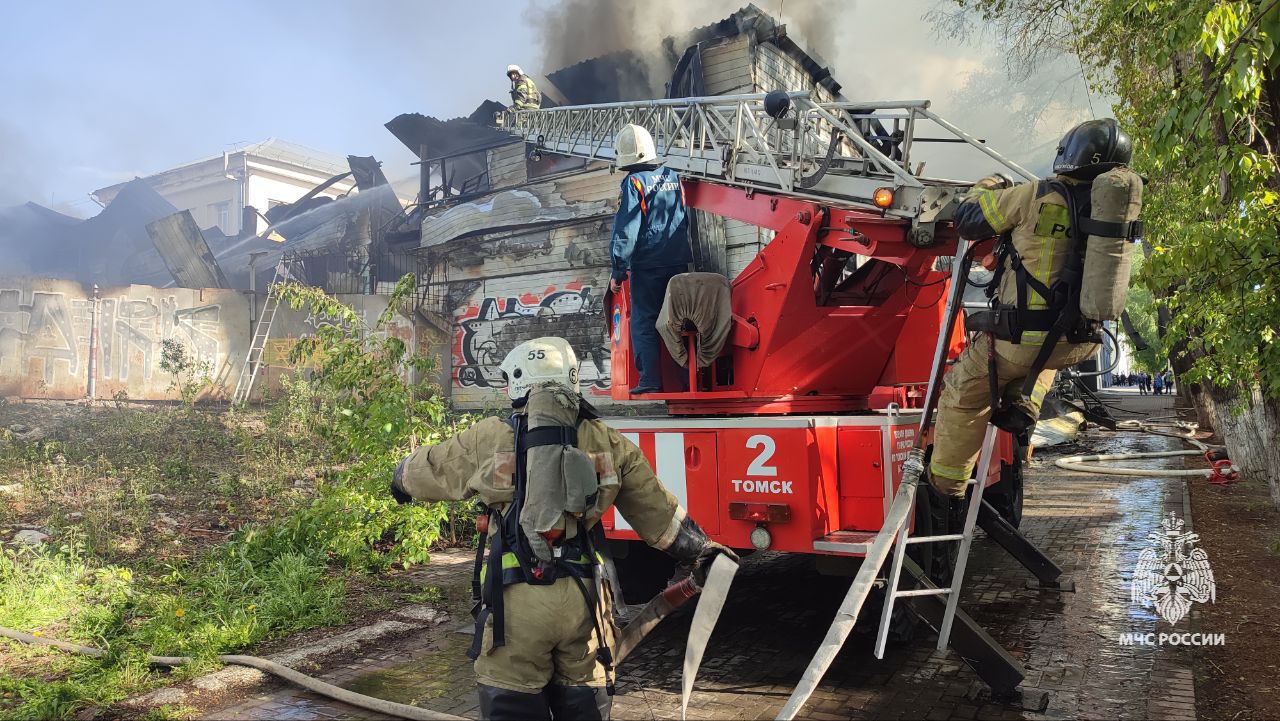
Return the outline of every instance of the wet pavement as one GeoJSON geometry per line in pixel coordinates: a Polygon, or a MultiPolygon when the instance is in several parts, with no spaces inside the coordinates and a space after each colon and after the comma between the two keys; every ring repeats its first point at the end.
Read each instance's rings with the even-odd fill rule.
{"type": "MultiPolygon", "coordinates": [[[[1051,460],[1069,454],[1182,449],[1182,442],[1167,437],[1089,431],[1078,445],[1038,450],[1028,473],[1023,529],[1077,584],[1073,594],[1028,589],[1029,573],[980,533],[975,541],[961,606],[1025,665],[1027,675],[1017,698],[996,700],[955,654],[934,651],[935,636],[924,627],[910,640],[892,645],[882,662],[871,655],[876,615],[869,604],[861,623],[803,712],[805,718],[1042,719],[1089,718],[1195,718],[1191,647],[1121,645],[1121,634],[1171,631],[1151,610],[1131,603],[1129,584],[1138,554],[1150,545],[1147,537],[1170,511],[1191,522],[1184,479],[1091,475],[1058,470],[1051,460]]],[[[772,719],[787,698],[828,627],[849,580],[820,576],[805,558],[759,553],[745,562],[706,654],[687,717],[694,719],[772,719]]],[[[439,554],[428,581],[443,586],[454,620],[321,677],[366,694],[474,718],[479,714],[466,650],[471,552],[439,554]]],[[[666,622],[636,651],[621,670],[613,717],[620,719],[678,719],[680,675],[689,616],[685,612],[666,622]]],[[[280,688],[208,714],[213,719],[364,719],[381,717],[291,688],[280,688]]],[[[1165,414],[1173,399],[1119,394],[1127,407],[1165,414]]],[[[1150,467],[1181,467],[1182,459],[1138,461],[1150,467]]],[[[1195,610],[1175,630],[1197,630],[1195,610]]]]}

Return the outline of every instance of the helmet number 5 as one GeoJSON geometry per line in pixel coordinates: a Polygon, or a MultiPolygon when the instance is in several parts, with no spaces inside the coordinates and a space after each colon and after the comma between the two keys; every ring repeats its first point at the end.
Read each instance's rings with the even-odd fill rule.
{"type": "Polygon", "coordinates": [[[769,435],[752,435],[745,444],[748,449],[761,449],[756,457],[747,468],[746,475],[763,476],[778,476],[776,466],[767,465],[776,451],[776,443],[769,435]]]}

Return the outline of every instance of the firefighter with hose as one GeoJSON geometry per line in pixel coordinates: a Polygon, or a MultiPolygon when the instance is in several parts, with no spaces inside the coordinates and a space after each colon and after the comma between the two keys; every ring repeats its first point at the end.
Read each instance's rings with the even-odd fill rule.
{"type": "Polygon", "coordinates": [[[1011,186],[1009,179],[994,175],[979,182],[953,215],[960,236],[971,240],[999,238],[989,262],[995,274],[986,292],[995,298],[991,310],[971,315],[966,330],[984,332],[986,340],[968,344],[947,376],[940,400],[930,464],[932,507],[946,518],[937,518],[950,533],[962,528],[966,482],[971,477],[988,422],[1024,438],[1036,424],[1042,403],[1058,369],[1074,365],[1096,354],[1102,339],[1102,321],[1119,318],[1127,292],[1134,242],[1140,235],[1142,178],[1126,167],[1132,155],[1132,141],[1113,118],[1082,122],[1063,136],[1053,165],[1054,175],[1042,181],[1011,186]]]}
{"type": "Polygon", "coordinates": [[[390,489],[397,500],[457,501],[478,495],[484,506],[476,524],[481,536],[472,588],[477,599],[476,628],[471,652],[478,683],[482,719],[607,719],[611,708],[616,630],[612,613],[612,590],[603,569],[606,547],[599,519],[615,507],[644,541],[692,569],[692,578],[700,586],[717,554],[738,560],[732,551],[710,540],[657,478],[637,446],[599,420],[593,408],[578,394],[578,361],[572,347],[562,338],[546,337],[524,342],[509,353],[501,365],[513,411],[507,420],[489,417],[441,444],[419,448],[398,465],[390,489]]]}

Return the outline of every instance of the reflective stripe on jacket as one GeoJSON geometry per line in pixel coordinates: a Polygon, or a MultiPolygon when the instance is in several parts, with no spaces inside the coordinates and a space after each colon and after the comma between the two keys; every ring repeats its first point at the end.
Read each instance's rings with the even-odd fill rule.
{"type": "Polygon", "coordinates": [[[630,270],[688,265],[693,259],[688,237],[688,220],[682,185],[676,172],[668,168],[660,167],[632,170],[622,182],[611,247],[611,276],[618,281],[624,280],[630,270]]]}
{"type": "Polygon", "coordinates": [[[539,109],[541,105],[541,96],[533,80],[527,75],[521,75],[513,84],[511,93],[514,109],[519,110],[539,109]]]}

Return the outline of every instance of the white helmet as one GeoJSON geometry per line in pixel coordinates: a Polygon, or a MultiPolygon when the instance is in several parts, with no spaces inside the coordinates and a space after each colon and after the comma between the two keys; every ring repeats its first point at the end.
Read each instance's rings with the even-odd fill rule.
{"type": "Polygon", "coordinates": [[[504,359],[500,367],[507,384],[507,392],[510,400],[518,400],[524,397],[535,384],[550,382],[555,382],[565,385],[574,390],[578,388],[578,360],[572,346],[560,337],[542,337],[525,342],[515,347],[504,359]]]}
{"type": "Polygon", "coordinates": [[[512,64],[507,66],[506,74],[509,75],[513,72],[517,73],[519,75],[524,75],[521,69],[518,65],[512,64]]]}
{"type": "Polygon", "coordinates": [[[644,163],[654,163],[657,159],[655,144],[651,134],[643,127],[634,124],[630,124],[623,127],[617,134],[614,141],[614,146],[617,164],[619,168],[626,168],[633,165],[644,163]]]}

